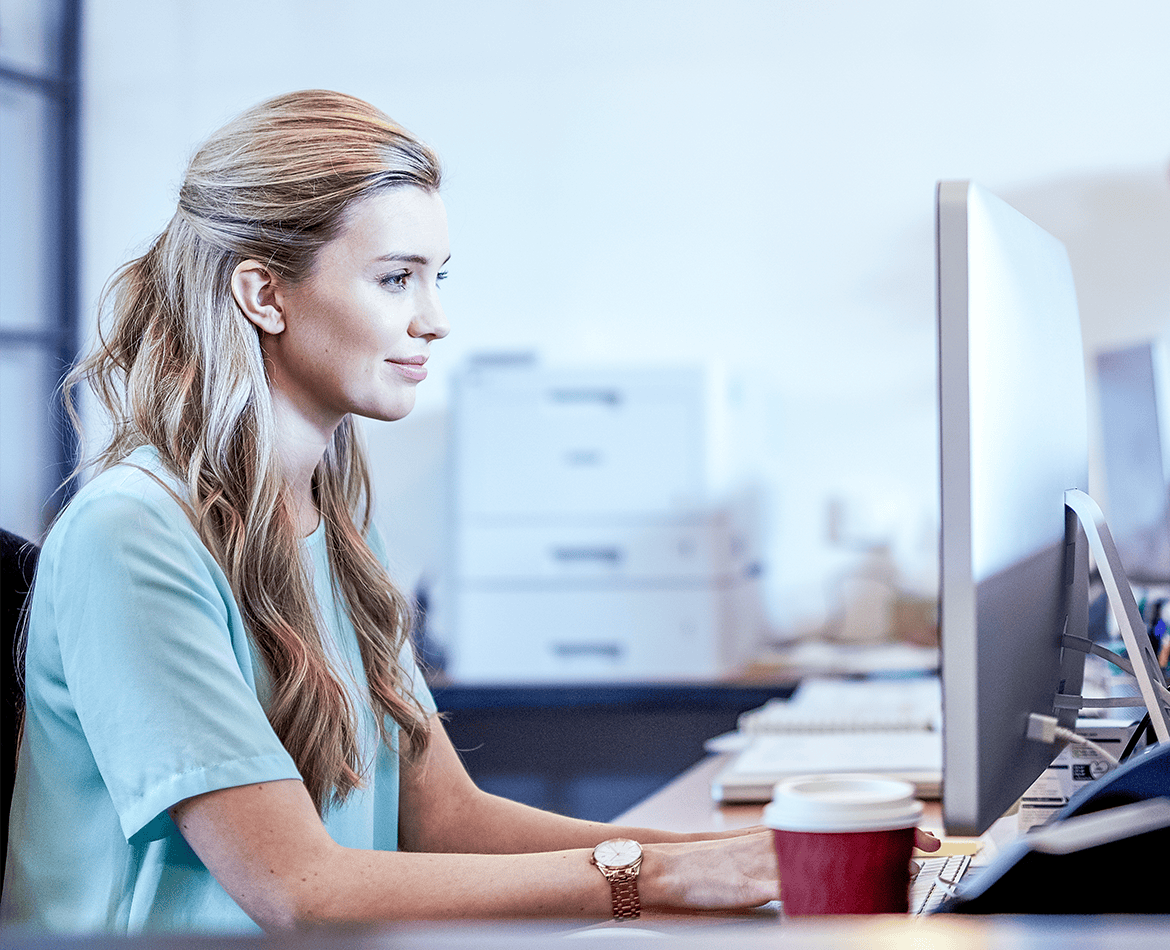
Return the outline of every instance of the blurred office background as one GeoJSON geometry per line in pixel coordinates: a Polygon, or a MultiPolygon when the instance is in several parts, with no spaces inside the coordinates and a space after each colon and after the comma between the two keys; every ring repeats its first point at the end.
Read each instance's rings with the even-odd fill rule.
{"type": "Polygon", "coordinates": [[[750,491],[757,505],[763,637],[781,640],[851,625],[868,577],[928,603],[935,585],[937,521],[933,237],[933,187],[939,178],[976,178],[1067,243],[1078,283],[1091,379],[1097,351],[1165,335],[1170,325],[1170,10],[1164,0],[992,0],[941,5],[933,0],[586,0],[448,0],[439,4],[361,0],[0,0],[2,142],[2,518],[4,526],[37,537],[53,512],[45,505],[60,475],[57,419],[45,408],[62,359],[92,332],[95,305],[106,279],[170,219],[185,161],[195,146],[231,115],[269,95],[301,87],[335,87],[371,100],[434,146],[444,158],[453,255],[445,299],[453,333],[436,347],[414,414],[396,425],[369,425],[382,525],[404,586],[427,586],[436,638],[445,637],[451,384],[468,360],[481,353],[534,353],[543,366],[716,368],[726,427],[706,441],[717,492],[750,491]]]}

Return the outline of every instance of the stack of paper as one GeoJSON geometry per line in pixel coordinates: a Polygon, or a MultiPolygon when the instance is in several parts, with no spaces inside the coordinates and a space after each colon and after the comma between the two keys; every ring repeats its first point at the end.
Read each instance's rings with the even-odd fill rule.
{"type": "Polygon", "coordinates": [[[714,799],[724,802],[757,802],[770,800],[775,783],[790,776],[821,773],[866,772],[901,778],[915,784],[919,797],[938,797],[941,786],[942,753],[941,736],[941,692],[937,676],[900,680],[806,680],[790,701],[773,701],[740,717],[738,738],[743,746],[729,766],[718,774],[711,787],[714,799]]]}
{"type": "Polygon", "coordinates": [[[866,680],[814,679],[804,681],[791,699],[770,701],[760,708],[743,714],[738,723],[740,732],[752,734],[774,732],[939,730],[941,721],[941,686],[937,676],[904,679],[866,680]]]}

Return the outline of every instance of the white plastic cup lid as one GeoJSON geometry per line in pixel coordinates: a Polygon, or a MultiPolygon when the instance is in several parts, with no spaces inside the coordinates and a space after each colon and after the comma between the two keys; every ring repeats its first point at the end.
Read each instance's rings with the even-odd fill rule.
{"type": "Polygon", "coordinates": [[[907,782],[873,775],[841,774],[795,777],[775,785],[772,802],[765,808],[763,823],[771,829],[812,832],[845,832],[894,830],[917,826],[924,809],[923,804],[914,798],[914,786],[907,782]]]}

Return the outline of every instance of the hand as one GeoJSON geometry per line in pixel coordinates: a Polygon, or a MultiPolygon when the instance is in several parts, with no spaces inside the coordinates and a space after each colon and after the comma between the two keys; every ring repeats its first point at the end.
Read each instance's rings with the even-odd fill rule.
{"type": "Polygon", "coordinates": [[[660,910],[745,910],[779,899],[779,879],[771,831],[763,830],[713,840],[645,845],[639,887],[644,907],[660,910]]]}
{"type": "MultiPolygon", "coordinates": [[[[644,844],[644,858],[639,883],[643,904],[649,910],[737,911],[754,908],[779,898],[780,885],[772,832],[763,825],[726,832],[717,837],[681,842],[644,844]]],[[[943,843],[933,834],[919,827],[915,835],[915,846],[926,853],[937,851],[943,843]]]]}

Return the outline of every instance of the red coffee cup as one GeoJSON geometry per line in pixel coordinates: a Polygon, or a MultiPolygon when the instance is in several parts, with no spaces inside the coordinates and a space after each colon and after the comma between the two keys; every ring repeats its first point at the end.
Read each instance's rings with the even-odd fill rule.
{"type": "Polygon", "coordinates": [[[785,916],[904,913],[908,910],[909,869],[916,828],[924,809],[911,784],[878,776],[845,774],[800,777],[778,783],[763,822],[773,830],[780,875],[782,905],[785,916]]]}

